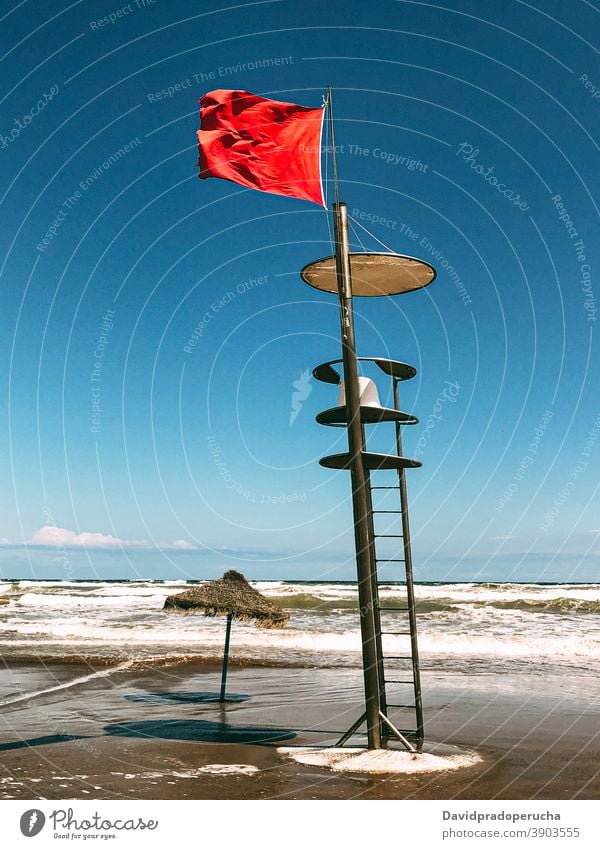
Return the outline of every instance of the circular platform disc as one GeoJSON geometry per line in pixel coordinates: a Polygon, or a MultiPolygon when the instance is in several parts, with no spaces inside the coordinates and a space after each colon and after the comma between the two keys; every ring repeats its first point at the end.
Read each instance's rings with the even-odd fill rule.
{"type": "MultiPolygon", "coordinates": [[[[407,256],[388,253],[351,253],[350,258],[352,281],[352,294],[356,296],[380,296],[401,294],[426,287],[435,279],[436,273],[434,268],[426,262],[407,256]]],[[[335,258],[330,256],[306,265],[300,273],[304,281],[319,290],[338,294],[335,258]]]]}

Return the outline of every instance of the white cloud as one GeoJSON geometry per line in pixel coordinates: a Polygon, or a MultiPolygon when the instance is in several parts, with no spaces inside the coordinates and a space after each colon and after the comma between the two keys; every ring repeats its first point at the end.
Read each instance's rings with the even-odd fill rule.
{"type": "Polygon", "coordinates": [[[145,540],[123,539],[111,535],[94,532],[85,532],[77,533],[68,529],[50,525],[46,525],[35,531],[30,540],[30,545],[51,546],[78,547],[111,549],[122,548],[156,548],[186,550],[192,550],[196,547],[181,539],[171,543],[158,544],[145,540]]]}
{"type": "Polygon", "coordinates": [[[0,545],[8,545],[10,544],[8,539],[4,537],[0,537],[0,545]]]}
{"type": "Polygon", "coordinates": [[[30,540],[31,544],[37,545],[94,547],[101,548],[138,547],[147,545],[146,541],[136,540],[122,540],[111,535],[91,532],[83,532],[78,534],[70,530],[47,524],[35,532],[30,540]]]}
{"type": "Polygon", "coordinates": [[[187,541],[182,539],[178,539],[166,547],[183,550],[195,550],[196,546],[193,545],[187,541]]]}

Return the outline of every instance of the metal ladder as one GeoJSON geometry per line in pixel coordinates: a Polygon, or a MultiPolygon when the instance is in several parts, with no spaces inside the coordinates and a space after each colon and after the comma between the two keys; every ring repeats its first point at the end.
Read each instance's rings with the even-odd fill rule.
{"type": "MultiPolygon", "coordinates": [[[[371,515],[374,546],[373,555],[376,568],[383,563],[404,564],[404,584],[407,599],[406,606],[399,607],[381,603],[378,591],[383,582],[377,580],[377,612],[404,613],[408,616],[402,630],[386,630],[381,627],[381,616],[377,616],[377,625],[382,646],[381,650],[382,666],[380,673],[382,706],[385,713],[389,710],[414,710],[415,729],[399,728],[402,735],[413,741],[418,751],[422,750],[424,739],[424,723],[417,630],[411,543],[405,468],[396,470],[397,482],[389,486],[371,486],[371,491],[396,491],[398,495],[398,507],[394,509],[379,509],[371,505],[371,515]],[[386,655],[382,639],[386,636],[404,636],[410,639],[410,654],[386,655]],[[402,543],[403,558],[377,557],[377,543],[378,539],[395,539],[402,543]],[[395,515],[401,522],[401,533],[378,533],[375,519],[376,515],[395,515]],[[388,685],[411,687],[413,701],[409,703],[405,700],[398,702],[388,699],[388,685]],[[395,669],[393,678],[387,678],[388,661],[410,661],[410,668],[395,669]]],[[[396,455],[402,456],[402,425],[398,420],[395,424],[396,455]]],[[[393,377],[394,408],[399,411],[399,380],[393,377]]],[[[388,738],[393,738],[384,724],[381,733],[388,738]]]]}

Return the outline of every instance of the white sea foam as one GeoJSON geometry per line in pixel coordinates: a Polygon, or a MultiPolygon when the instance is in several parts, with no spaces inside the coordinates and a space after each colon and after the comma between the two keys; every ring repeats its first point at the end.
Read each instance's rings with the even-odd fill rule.
{"type": "Polygon", "coordinates": [[[414,754],[406,750],[375,750],[343,748],[287,747],[280,747],[276,751],[298,763],[327,768],[334,772],[368,773],[377,774],[405,774],[424,773],[455,770],[476,765],[482,760],[474,751],[455,751],[444,754],[436,754],[425,752],[421,754],[414,754]]]}
{"type": "Polygon", "coordinates": [[[124,773],[112,772],[111,775],[121,775],[128,780],[136,779],[141,780],[177,778],[186,779],[191,779],[200,777],[207,774],[218,775],[244,775],[249,776],[257,774],[260,771],[258,767],[248,764],[208,764],[204,766],[190,769],[184,769],[164,771],[150,771],[139,773],[124,773]]]}

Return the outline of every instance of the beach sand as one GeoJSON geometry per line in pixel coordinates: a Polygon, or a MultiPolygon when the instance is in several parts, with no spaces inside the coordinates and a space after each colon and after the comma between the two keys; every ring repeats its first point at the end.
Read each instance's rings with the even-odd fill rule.
{"type": "MultiPolygon", "coordinates": [[[[188,663],[160,667],[137,665],[95,670],[75,663],[47,665],[34,661],[7,665],[2,671],[0,734],[0,799],[344,799],[598,799],[600,781],[600,702],[581,697],[581,687],[563,687],[560,680],[536,679],[528,683],[517,675],[424,676],[427,740],[477,752],[482,759],[476,765],[445,773],[372,776],[333,773],[324,768],[296,764],[277,752],[277,746],[332,745],[361,713],[362,683],[360,669],[230,667],[229,693],[246,697],[221,705],[210,700],[219,691],[219,667],[188,663]]],[[[364,735],[353,739],[354,745],[364,745],[364,735]]]]}

